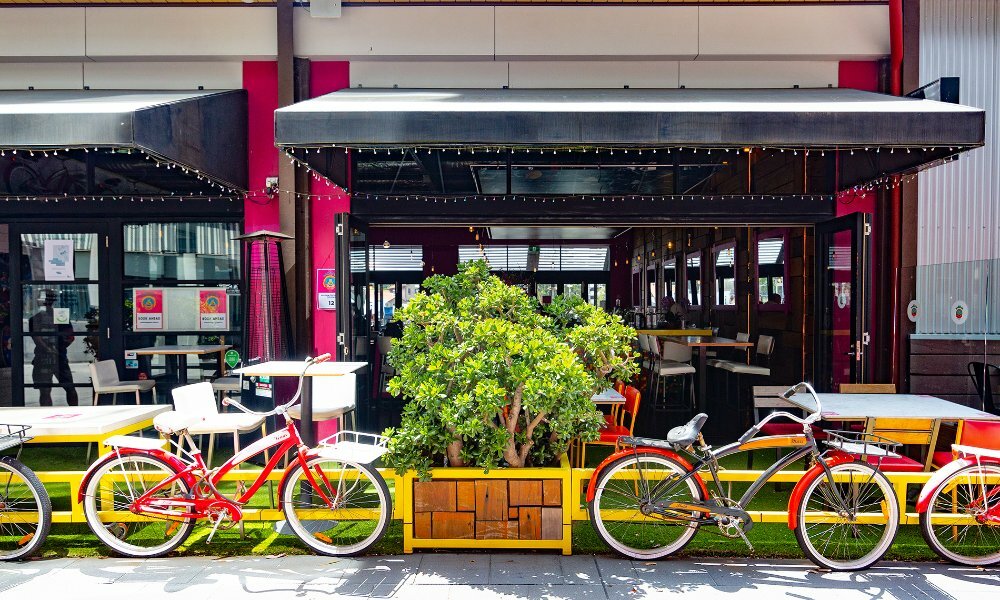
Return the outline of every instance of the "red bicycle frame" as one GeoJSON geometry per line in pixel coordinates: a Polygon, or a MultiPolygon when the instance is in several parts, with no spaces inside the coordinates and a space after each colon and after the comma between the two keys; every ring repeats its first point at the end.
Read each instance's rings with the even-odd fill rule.
{"type": "MultiPolygon", "coordinates": [[[[288,419],[286,427],[267,436],[246,447],[217,468],[210,471],[202,458],[200,451],[187,434],[181,439],[181,445],[187,439],[192,448],[190,462],[180,461],[184,468],[145,492],[128,507],[131,512],[138,514],[153,514],[175,518],[208,518],[218,511],[220,502],[233,521],[238,521],[243,517],[240,507],[246,504],[264,484],[283,456],[293,450],[314,491],[330,507],[334,502],[317,483],[307,466],[307,451],[292,420],[288,419]],[[278,446],[253,484],[234,500],[225,496],[216,488],[225,475],[235,467],[249,459],[278,446]],[[182,480],[196,489],[207,483],[210,494],[201,493],[205,490],[192,489],[192,498],[178,496],[165,498],[153,496],[178,481],[182,480]],[[190,508],[189,513],[177,513],[176,508],[190,508]]],[[[295,464],[289,464],[281,481],[283,485],[291,468],[295,464]]],[[[317,468],[318,474],[323,477],[322,471],[317,468]]]]}

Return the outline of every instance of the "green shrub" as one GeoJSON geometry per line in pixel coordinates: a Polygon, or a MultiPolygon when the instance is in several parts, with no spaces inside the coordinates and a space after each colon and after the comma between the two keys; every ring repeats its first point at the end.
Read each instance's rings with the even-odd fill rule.
{"type": "Polygon", "coordinates": [[[488,469],[503,465],[514,467],[549,465],[559,459],[575,436],[593,441],[603,420],[590,398],[617,379],[629,381],[638,369],[632,344],[636,332],[614,316],[577,298],[557,297],[542,310],[536,299],[490,274],[488,263],[479,261],[463,264],[455,276],[431,276],[417,295],[395,315],[403,324],[403,337],[395,341],[387,359],[398,373],[389,383],[390,392],[407,400],[400,428],[387,430],[390,441],[386,462],[398,470],[416,469],[423,478],[431,468],[442,464],[444,456],[450,466],[475,466],[488,469]]]}

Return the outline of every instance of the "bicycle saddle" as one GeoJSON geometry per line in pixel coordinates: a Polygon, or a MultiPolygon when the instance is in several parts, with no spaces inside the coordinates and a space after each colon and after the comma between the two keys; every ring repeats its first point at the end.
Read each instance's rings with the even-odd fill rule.
{"type": "Polygon", "coordinates": [[[673,428],[667,434],[666,441],[672,444],[678,445],[683,447],[691,445],[696,439],[708,417],[705,413],[699,413],[684,425],[673,428]]]}

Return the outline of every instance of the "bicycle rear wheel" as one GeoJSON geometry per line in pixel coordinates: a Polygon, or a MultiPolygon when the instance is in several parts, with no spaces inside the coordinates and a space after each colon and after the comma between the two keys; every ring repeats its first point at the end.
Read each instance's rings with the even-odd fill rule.
{"type": "Polygon", "coordinates": [[[865,569],[879,560],[891,545],[897,532],[900,518],[899,506],[891,484],[883,474],[866,462],[850,462],[830,467],[833,480],[824,472],[809,483],[797,509],[795,534],[801,548],[808,558],[821,567],[842,571],[865,569]]]}
{"type": "Polygon", "coordinates": [[[639,452],[619,459],[609,465],[598,476],[594,498],[589,504],[591,523],[604,542],[624,556],[642,560],[658,559],[680,551],[695,535],[699,524],[687,520],[698,517],[699,513],[677,513],[677,519],[672,519],[661,515],[644,513],[642,509],[673,501],[686,502],[698,502],[704,499],[701,488],[692,476],[680,484],[664,484],[664,489],[673,485],[668,495],[655,490],[656,484],[670,478],[679,479],[687,474],[687,470],[675,460],[660,454],[639,452]]]}
{"type": "MultiPolygon", "coordinates": [[[[191,533],[195,520],[184,515],[190,512],[190,507],[175,507],[170,515],[133,513],[130,509],[135,500],[177,473],[176,469],[164,460],[145,454],[126,454],[119,456],[111,454],[93,473],[85,488],[83,508],[87,522],[93,532],[104,544],[122,556],[140,558],[163,556],[181,545],[191,533]]],[[[190,491],[182,479],[157,491],[150,499],[172,499],[184,497],[190,491]]]]}
{"type": "Polygon", "coordinates": [[[945,481],[932,495],[926,511],[920,514],[921,532],[928,545],[944,559],[961,564],[976,566],[987,566],[1000,563],[1000,524],[988,520],[988,513],[1000,518],[1000,464],[974,464],[958,470],[945,481]]]}
{"type": "Polygon", "coordinates": [[[330,556],[349,556],[363,553],[383,536],[392,513],[392,502],[387,483],[374,468],[364,464],[344,462],[318,457],[307,461],[308,474],[298,462],[290,469],[281,493],[282,507],[290,527],[303,542],[317,553],[330,556]],[[332,500],[332,507],[326,500],[332,500]]]}
{"type": "Polygon", "coordinates": [[[37,551],[45,541],[51,527],[52,515],[51,501],[43,485],[34,472],[15,459],[3,456],[0,460],[0,560],[16,560],[29,557],[37,551]]]}

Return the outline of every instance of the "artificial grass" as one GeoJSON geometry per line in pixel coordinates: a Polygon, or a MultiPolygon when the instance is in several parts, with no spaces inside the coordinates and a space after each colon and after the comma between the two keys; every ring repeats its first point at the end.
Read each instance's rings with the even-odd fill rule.
{"type": "MultiPolygon", "coordinates": [[[[198,524],[190,537],[175,554],[198,556],[277,555],[311,553],[294,535],[277,535],[272,522],[244,522],[242,537],[239,526],[217,532],[211,544],[204,543],[211,527],[206,522],[198,524]]],[[[717,528],[704,526],[680,555],[689,557],[804,558],[793,533],[784,523],[758,523],[747,535],[754,548],[753,555],[743,541],[715,535],[717,528]]],[[[111,555],[110,551],[94,537],[85,524],[54,524],[41,553],[42,557],[90,557],[111,555]]],[[[85,447],[81,445],[58,445],[30,446],[23,448],[21,460],[36,471],[83,470],[87,468],[85,447]]],[[[901,526],[897,538],[885,558],[892,560],[937,560],[937,555],[924,543],[917,526],[901,526]]],[[[610,550],[600,539],[589,522],[576,522],[573,527],[573,552],[579,554],[611,554],[610,550]]],[[[792,485],[786,484],[777,490],[770,484],[763,488],[750,505],[750,510],[782,510],[786,508],[792,485]]],[[[369,555],[398,554],[402,552],[402,522],[395,521],[390,524],[384,537],[370,550],[369,555]]],[[[70,502],[68,484],[47,485],[55,510],[69,510],[70,502]]],[[[745,468],[745,455],[736,455],[723,460],[723,465],[734,469],[745,468]]],[[[764,451],[755,457],[755,466],[765,468],[773,459],[773,451],[764,451]]],[[[588,466],[595,466],[604,457],[599,450],[588,454],[588,466]]],[[[733,483],[731,495],[738,498],[749,484],[733,483]]],[[[266,502],[266,485],[251,502],[262,506],[266,502]]],[[[223,451],[216,454],[215,463],[220,464],[229,456],[223,451]]]]}

